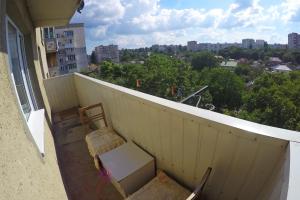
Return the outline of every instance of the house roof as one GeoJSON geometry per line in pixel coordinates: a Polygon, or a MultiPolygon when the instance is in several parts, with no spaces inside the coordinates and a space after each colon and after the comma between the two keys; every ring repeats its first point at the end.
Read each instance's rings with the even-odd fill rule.
{"type": "Polygon", "coordinates": [[[233,61],[229,60],[230,61],[223,61],[221,64],[222,67],[236,67],[238,63],[237,61],[233,61]]]}
{"type": "Polygon", "coordinates": [[[269,60],[271,62],[282,62],[282,60],[280,58],[276,57],[270,57],[269,60]]]}
{"type": "Polygon", "coordinates": [[[273,70],[280,71],[291,71],[291,69],[285,65],[278,65],[274,67],[273,66],[273,70]]]}

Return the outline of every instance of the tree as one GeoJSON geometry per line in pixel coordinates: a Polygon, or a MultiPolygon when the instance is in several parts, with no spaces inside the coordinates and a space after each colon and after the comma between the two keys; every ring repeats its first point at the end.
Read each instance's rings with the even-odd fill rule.
{"type": "Polygon", "coordinates": [[[268,125],[283,128],[295,130],[300,130],[300,72],[292,72],[290,73],[264,74],[255,81],[253,88],[245,97],[244,101],[244,105],[241,110],[241,112],[237,116],[244,119],[249,120],[268,125]]]}
{"type": "Polygon", "coordinates": [[[210,68],[217,67],[218,65],[218,61],[212,53],[208,52],[200,52],[193,55],[192,59],[191,64],[193,68],[193,69],[201,71],[202,69],[206,68],[210,68]]]}
{"type": "Polygon", "coordinates": [[[93,51],[91,54],[90,60],[91,58],[90,62],[91,60],[91,63],[96,64],[97,63],[96,56],[95,52],[93,51]]]}
{"type": "Polygon", "coordinates": [[[259,68],[255,68],[251,67],[247,64],[239,64],[235,69],[234,71],[235,73],[236,74],[243,79],[246,83],[250,81],[252,81],[261,74],[263,70],[259,68]]]}
{"type": "Polygon", "coordinates": [[[242,105],[242,95],[244,87],[244,83],[243,83],[242,79],[235,74],[226,69],[222,68],[216,68],[209,70],[205,70],[201,76],[206,77],[206,82],[209,87],[209,91],[212,96],[213,103],[216,107],[217,111],[221,111],[222,109],[227,108],[232,110],[237,109],[242,105]]]}

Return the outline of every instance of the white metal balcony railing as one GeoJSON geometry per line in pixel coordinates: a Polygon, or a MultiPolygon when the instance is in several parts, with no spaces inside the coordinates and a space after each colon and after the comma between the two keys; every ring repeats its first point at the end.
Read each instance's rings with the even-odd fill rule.
{"type": "Polygon", "coordinates": [[[241,199],[245,200],[262,199],[300,199],[300,193],[296,190],[300,184],[300,133],[258,124],[167,100],[115,85],[76,73],[44,80],[44,83],[52,112],[59,112],[77,106],[85,106],[102,102],[108,118],[109,124],[118,132],[128,140],[133,140],[155,156],[158,168],[165,170],[183,184],[191,188],[195,187],[205,171],[209,166],[213,168],[212,174],[208,182],[205,192],[210,199],[241,199]]]}

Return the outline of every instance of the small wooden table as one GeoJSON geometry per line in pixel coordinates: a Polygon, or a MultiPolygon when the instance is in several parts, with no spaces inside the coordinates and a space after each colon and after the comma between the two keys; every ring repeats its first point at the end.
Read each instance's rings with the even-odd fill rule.
{"type": "Polygon", "coordinates": [[[112,182],[118,191],[122,194],[124,198],[136,191],[148,182],[155,177],[155,167],[154,158],[143,150],[133,143],[129,142],[122,145],[117,148],[103,154],[99,156],[102,165],[108,173],[110,177],[112,182]]]}

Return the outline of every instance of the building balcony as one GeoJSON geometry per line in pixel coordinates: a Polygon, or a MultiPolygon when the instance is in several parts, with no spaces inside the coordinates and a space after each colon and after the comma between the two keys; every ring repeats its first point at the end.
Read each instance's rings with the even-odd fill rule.
{"type": "Polygon", "coordinates": [[[52,38],[48,39],[50,38],[45,38],[44,42],[45,40],[46,52],[48,53],[52,53],[57,52],[57,43],[55,38],[52,38]]]}
{"type": "MultiPolygon", "coordinates": [[[[133,141],[155,157],[157,168],[164,170],[181,184],[192,191],[197,185],[207,168],[212,166],[212,172],[204,191],[207,200],[222,199],[226,200],[239,199],[247,200],[260,199],[286,199],[293,200],[300,199],[298,188],[300,184],[300,133],[283,129],[276,128],[246,121],[210,111],[197,108],[153,96],[98,80],[80,74],[76,73],[43,80],[53,116],[56,116],[68,110],[82,106],[86,106],[102,102],[109,125],[128,141],[133,141]]],[[[92,177],[96,177],[97,172],[87,151],[83,137],[79,138],[80,143],[72,142],[72,150],[81,156],[82,164],[72,173],[68,172],[68,160],[65,154],[60,156],[60,160],[63,178],[66,182],[66,188],[69,193],[79,195],[94,195],[95,198],[114,199],[120,198],[110,183],[102,185],[103,193],[97,190],[97,184],[92,184],[88,187],[88,191],[75,189],[87,179],[89,183],[94,181],[92,177]],[[79,174],[82,178],[74,178],[74,174],[79,174]]],[[[55,134],[58,142],[66,136],[58,136],[68,131],[61,131],[64,127],[60,127],[55,134]]],[[[73,113],[75,123],[68,128],[74,127],[76,123],[76,114],[73,113]]],[[[53,120],[56,124],[62,123],[54,117],[53,120]]],[[[64,121],[65,128],[69,124],[64,121]]],[[[105,180],[101,177],[100,182],[105,180]]]]}

